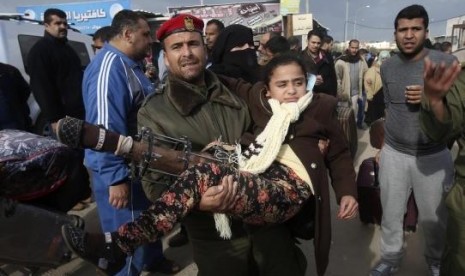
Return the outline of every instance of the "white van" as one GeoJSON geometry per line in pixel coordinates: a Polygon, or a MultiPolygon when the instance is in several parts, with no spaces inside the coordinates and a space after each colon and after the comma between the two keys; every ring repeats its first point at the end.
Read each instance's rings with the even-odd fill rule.
{"type": "MultiPolygon", "coordinates": [[[[26,72],[26,67],[27,55],[32,47],[44,34],[44,27],[41,22],[32,21],[17,14],[0,14],[0,62],[12,65],[19,69],[25,79],[29,82],[29,77],[26,72]]],[[[71,28],[68,32],[68,40],[70,45],[76,52],[79,56],[83,67],[87,66],[94,55],[92,48],[92,37],[76,31],[71,28]]],[[[31,96],[28,101],[30,109],[30,115],[34,125],[34,132],[41,134],[45,134],[48,132],[44,118],[40,114],[40,110],[31,93],[31,96]]]]}

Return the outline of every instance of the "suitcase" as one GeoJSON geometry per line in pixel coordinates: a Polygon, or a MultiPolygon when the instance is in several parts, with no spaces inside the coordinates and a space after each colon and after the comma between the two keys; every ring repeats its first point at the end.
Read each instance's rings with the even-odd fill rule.
{"type": "Polygon", "coordinates": [[[369,131],[370,141],[371,146],[376,149],[381,149],[384,143],[384,134],[385,130],[384,125],[384,118],[380,118],[371,123],[369,131]]]}
{"type": "Polygon", "coordinates": [[[357,177],[357,188],[359,208],[359,212],[360,220],[364,223],[381,224],[382,210],[380,199],[378,177],[377,178],[378,166],[374,157],[366,159],[361,163],[357,177]]]}
{"type": "Polygon", "coordinates": [[[68,174],[75,162],[72,162],[74,155],[73,150],[53,139],[18,130],[8,130],[0,130],[0,196],[15,199],[21,201],[34,199],[42,197],[56,190],[64,184],[68,178],[68,174]]]}
{"type": "Polygon", "coordinates": [[[55,268],[69,261],[72,255],[62,239],[61,230],[62,225],[67,224],[72,224],[78,227],[84,227],[83,221],[80,217],[50,211],[30,205],[19,203],[10,199],[0,198],[0,263],[19,265],[27,267],[40,268],[55,268]]]}
{"type": "MultiPolygon", "coordinates": [[[[381,225],[382,209],[380,198],[380,191],[378,179],[378,166],[373,156],[364,160],[360,166],[357,178],[357,188],[360,220],[364,223],[371,223],[381,225]]],[[[406,213],[404,217],[404,230],[406,231],[415,232],[416,230],[418,219],[418,210],[415,201],[413,191],[408,200],[406,213]]]]}
{"type": "Polygon", "coordinates": [[[357,127],[356,126],[355,115],[353,109],[347,106],[345,106],[339,103],[337,109],[338,119],[346,138],[352,158],[354,159],[357,151],[358,143],[357,127]]]}

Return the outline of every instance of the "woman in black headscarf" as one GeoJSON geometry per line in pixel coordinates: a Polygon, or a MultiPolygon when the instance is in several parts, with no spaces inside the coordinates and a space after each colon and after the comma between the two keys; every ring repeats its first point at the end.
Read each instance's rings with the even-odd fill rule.
{"type": "Polygon", "coordinates": [[[259,79],[259,66],[257,62],[257,56],[254,48],[253,33],[251,29],[242,25],[235,24],[226,27],[220,34],[212,50],[211,59],[212,64],[208,69],[216,73],[235,78],[241,78],[248,82],[253,83],[257,82],[259,79]]]}

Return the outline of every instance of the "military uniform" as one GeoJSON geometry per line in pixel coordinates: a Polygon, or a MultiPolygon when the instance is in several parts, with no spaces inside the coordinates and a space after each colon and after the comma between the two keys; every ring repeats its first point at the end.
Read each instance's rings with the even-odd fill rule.
{"type": "Polygon", "coordinates": [[[448,219],[446,231],[446,244],[443,257],[441,264],[441,275],[465,275],[465,137],[464,139],[465,130],[465,63],[462,63],[462,71],[452,87],[444,98],[444,102],[447,112],[445,112],[445,119],[442,123],[437,120],[427,101],[423,101],[420,115],[420,119],[422,127],[425,132],[431,139],[445,143],[456,140],[459,146],[459,152],[455,161],[455,182],[453,186],[446,197],[445,201],[448,212],[448,219]]]}
{"type": "MultiPolygon", "coordinates": [[[[199,151],[207,144],[218,138],[227,143],[235,143],[248,128],[251,122],[246,104],[240,99],[229,91],[218,79],[215,75],[206,69],[205,74],[206,87],[196,86],[183,81],[169,74],[165,83],[156,93],[146,99],[138,114],[138,125],[149,127],[156,133],[176,138],[186,136],[191,140],[194,151],[199,151]]],[[[296,246],[288,228],[284,225],[278,225],[245,230],[241,221],[233,221],[231,227],[233,234],[231,240],[223,240],[217,233],[212,214],[193,210],[182,222],[186,227],[193,246],[194,259],[199,269],[199,276],[229,275],[233,276],[248,275],[305,275],[305,259],[302,253],[296,246]]],[[[170,182],[161,183],[160,175],[151,172],[144,178],[143,186],[146,193],[151,200],[156,200],[170,182]]]]}

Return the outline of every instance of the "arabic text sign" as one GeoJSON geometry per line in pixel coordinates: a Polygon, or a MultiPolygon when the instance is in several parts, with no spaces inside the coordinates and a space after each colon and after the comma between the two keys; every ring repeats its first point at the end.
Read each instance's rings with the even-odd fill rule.
{"type": "Polygon", "coordinates": [[[57,8],[63,10],[67,15],[67,19],[73,28],[77,29],[83,33],[92,34],[101,27],[110,25],[113,18],[116,13],[123,9],[130,9],[130,0],[111,0],[109,1],[87,2],[64,4],[57,4],[30,6],[25,6],[17,7],[17,12],[20,13],[28,14],[26,17],[31,19],[43,21],[44,12],[49,8],[57,8]]]}
{"type": "Polygon", "coordinates": [[[281,15],[294,14],[299,14],[300,10],[300,0],[281,0],[280,13],[281,15]]]}
{"type": "Polygon", "coordinates": [[[309,31],[313,29],[313,19],[312,14],[299,14],[297,15],[292,15],[292,25],[293,35],[307,35],[309,31]]]}
{"type": "Polygon", "coordinates": [[[221,20],[226,27],[232,24],[241,24],[251,28],[262,28],[270,27],[265,30],[253,30],[259,33],[265,32],[271,30],[280,32],[282,28],[281,19],[279,12],[280,5],[278,2],[274,3],[267,2],[259,3],[245,3],[235,4],[213,5],[206,6],[174,7],[168,8],[169,13],[186,13],[191,14],[204,20],[205,22],[213,18],[221,20]]]}

